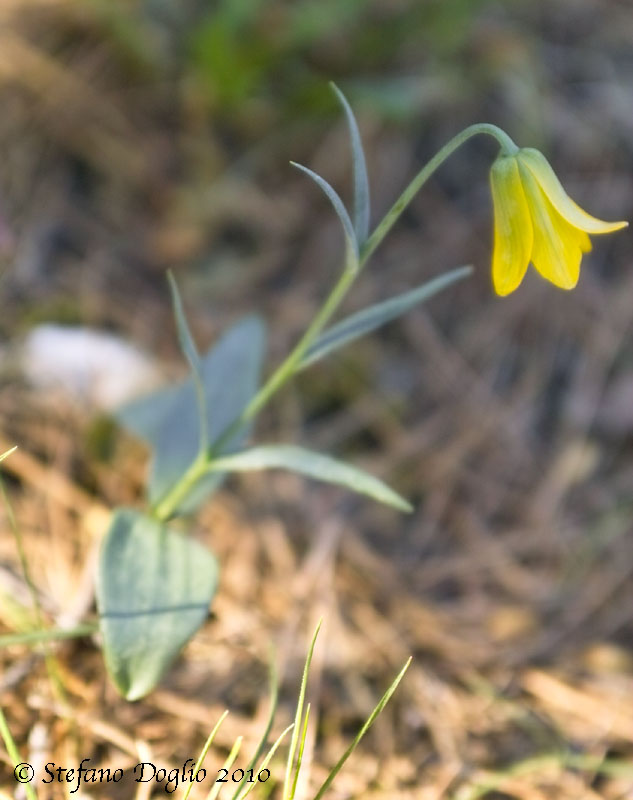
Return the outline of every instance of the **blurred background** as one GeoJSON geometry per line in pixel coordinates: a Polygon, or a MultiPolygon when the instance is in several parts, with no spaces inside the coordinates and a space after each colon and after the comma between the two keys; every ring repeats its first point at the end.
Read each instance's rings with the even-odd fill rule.
{"type": "MultiPolygon", "coordinates": [[[[630,231],[595,239],[574,293],[559,292],[531,272],[515,295],[495,298],[490,279],[492,220],[487,176],[496,145],[484,138],[469,142],[429,182],[379,249],[346,305],[349,311],[394,295],[459,264],[474,264],[474,275],[409,315],[303,374],[259,421],[258,441],[295,441],[351,460],[384,478],[417,506],[407,517],[333,489],[274,472],[234,480],[203,510],[195,531],[220,557],[224,573],[212,617],[156,693],[134,706],[119,699],[106,679],[97,643],[85,638],[56,648],[67,704],[53,693],[39,651],[20,646],[0,650],[0,698],[25,756],[38,748],[58,763],[78,763],[77,753],[111,768],[137,763],[140,746],[159,764],[179,764],[196,753],[222,709],[231,709],[219,747],[239,733],[256,740],[266,711],[268,645],[275,642],[284,677],[281,718],[289,718],[308,637],[318,616],[325,615],[312,692],[320,721],[312,732],[308,755],[316,787],[410,653],[415,662],[392,703],[338,780],[332,798],[623,798],[633,796],[632,666],[633,278],[630,231]]],[[[340,270],[342,242],[337,222],[317,188],[288,165],[291,159],[308,165],[350,198],[350,161],[345,124],[327,83],[334,79],[355,108],[366,149],[375,224],[422,165],[453,135],[472,122],[496,122],[521,145],[542,148],[574,200],[606,220],[633,219],[633,7],[617,0],[214,0],[1,0],[0,19],[0,450],[21,446],[5,463],[6,483],[48,623],[65,625],[91,616],[93,562],[109,506],[140,503],[147,453],[111,421],[112,398],[69,378],[60,387],[49,380],[66,345],[42,351],[33,337],[43,324],[72,325],[114,335],[133,352],[148,383],[183,374],[164,271],[174,269],[198,343],[204,349],[239,315],[256,309],[271,324],[270,366],[288,351],[340,270]]],[[[29,597],[5,510],[0,511],[0,621],[4,633],[20,629],[29,597]]],[[[0,787],[10,797],[15,785],[2,777],[0,787]]]]}

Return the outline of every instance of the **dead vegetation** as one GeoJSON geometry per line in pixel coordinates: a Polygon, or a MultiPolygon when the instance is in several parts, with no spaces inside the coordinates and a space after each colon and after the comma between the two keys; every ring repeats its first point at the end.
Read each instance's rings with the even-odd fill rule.
{"type": "MultiPolygon", "coordinates": [[[[311,686],[315,723],[307,756],[314,786],[321,782],[409,653],[415,661],[399,691],[331,792],[332,798],[494,800],[623,800],[633,794],[631,460],[633,409],[631,330],[633,285],[630,232],[596,245],[574,294],[560,293],[532,278],[508,300],[493,299],[489,284],[490,217],[486,180],[490,151],[476,143],[443,169],[378,253],[353,300],[359,306],[405,289],[427,276],[468,261],[477,275],[388,329],[304,376],[263,420],[268,438],[298,440],[351,458],[385,477],[417,506],[408,518],[289,476],[270,474],[233,481],[201,514],[194,531],[220,558],[223,581],[210,620],[157,691],[134,705],[120,700],[107,682],[97,641],[90,636],[54,645],[47,662],[41,647],[10,646],[0,651],[0,701],[26,761],[128,768],[143,760],[174,767],[195,756],[223,709],[231,710],[208,762],[215,768],[238,734],[255,744],[268,711],[267,659],[273,641],[283,678],[279,729],[288,720],[310,631],[319,616],[325,619],[311,686]]],[[[205,345],[242,312],[258,309],[271,323],[272,360],[287,347],[330,282],[341,247],[335,227],[316,193],[285,166],[289,157],[302,160],[344,188],[348,165],[343,126],[335,117],[274,129],[279,108],[257,116],[259,136],[206,102],[199,84],[173,69],[150,36],[147,53],[128,47],[101,4],[76,0],[5,0],[0,7],[0,243],[3,352],[37,320],[72,322],[115,330],[150,351],[177,374],[177,352],[163,269],[177,267],[196,334],[205,345]]],[[[360,104],[377,212],[384,210],[423,159],[461,125],[486,117],[509,128],[522,143],[546,147],[574,197],[603,218],[632,218],[631,12],[619,4],[566,1],[558,4],[516,3],[504,11],[483,2],[453,60],[468,88],[420,107],[406,125],[390,125],[360,104]]],[[[143,448],[72,399],[34,393],[3,354],[0,382],[0,453],[16,442],[21,448],[1,465],[45,622],[63,626],[94,618],[92,566],[110,505],[139,503],[144,465],[143,448]]],[[[0,513],[0,618],[4,634],[32,623],[31,602],[5,508],[0,513]]],[[[150,798],[150,784],[123,783],[90,797],[150,798]]],[[[0,754],[0,797],[18,797],[5,751],[0,754]]],[[[407,54],[384,67],[421,73],[432,66],[407,54]]],[[[39,798],[62,796],[42,785],[39,798]]]]}

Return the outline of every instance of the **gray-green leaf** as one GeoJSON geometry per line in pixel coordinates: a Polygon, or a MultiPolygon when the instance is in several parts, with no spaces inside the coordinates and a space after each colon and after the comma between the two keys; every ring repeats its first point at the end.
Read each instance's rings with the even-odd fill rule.
{"type": "Polygon", "coordinates": [[[402,294],[366,308],[346,318],[321,334],[308,350],[301,364],[301,370],[332,352],[391,321],[455,282],[471,274],[472,268],[468,266],[457,268],[402,294]]]}
{"type": "Polygon", "coordinates": [[[327,197],[340,220],[343,230],[345,238],[347,258],[347,265],[355,270],[358,266],[359,250],[359,245],[354,227],[343,202],[338,194],[328,182],[315,172],[300,164],[290,161],[291,165],[297,168],[309,176],[321,189],[327,197]]]}
{"type": "Polygon", "coordinates": [[[201,366],[200,357],[187,321],[178,287],[172,273],[168,271],[167,276],[170,288],[180,347],[194,374],[200,375],[201,366]]]}
{"type": "MultiPolygon", "coordinates": [[[[200,438],[200,428],[193,382],[191,378],[182,383],[154,393],[117,411],[117,419],[135,434],[145,439],[152,447],[153,457],[148,486],[150,502],[155,503],[170,489],[196,457],[200,438]]],[[[265,347],[265,328],[259,317],[249,316],[237,322],[201,360],[201,372],[206,398],[208,435],[211,442],[217,439],[237,417],[257,390],[265,347]]],[[[205,477],[195,488],[180,511],[193,511],[222,480],[222,475],[214,474],[205,477]]],[[[248,432],[248,426],[224,445],[223,452],[230,452],[240,446],[248,432]]]]}
{"type": "Polygon", "coordinates": [[[190,367],[196,396],[200,434],[198,450],[202,451],[207,449],[209,444],[208,437],[208,411],[206,401],[206,395],[203,381],[201,360],[187,321],[178,287],[172,273],[168,271],[167,275],[171,293],[180,347],[190,367]]]}
{"type": "Polygon", "coordinates": [[[275,468],[287,469],[317,480],[338,485],[367,496],[402,511],[411,511],[412,507],[406,500],[377,478],[351,465],[328,456],[296,446],[288,445],[269,445],[256,447],[245,451],[215,459],[209,465],[209,469],[225,472],[251,471],[275,468]]]}
{"type": "Polygon", "coordinates": [[[97,583],[97,598],[106,664],[110,675],[118,690],[129,700],[139,699],[153,689],[186,643],[204,622],[218,583],[218,568],[214,556],[196,541],[173,531],[150,517],[131,509],[120,508],[115,512],[101,549],[97,583]]]}
{"type": "Polygon", "coordinates": [[[369,234],[370,212],[370,196],[368,178],[363,147],[357,123],[352,110],[346,98],[334,83],[329,83],[335,93],[344,110],[348,125],[353,161],[354,189],[354,227],[359,245],[363,244],[369,234]]]}

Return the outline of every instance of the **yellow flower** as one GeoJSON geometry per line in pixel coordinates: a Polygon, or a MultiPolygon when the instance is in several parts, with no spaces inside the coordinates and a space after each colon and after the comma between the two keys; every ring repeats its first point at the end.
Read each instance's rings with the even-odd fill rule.
{"type": "Polygon", "coordinates": [[[536,149],[524,148],[511,155],[501,155],[493,164],[490,175],[494,212],[493,284],[498,295],[507,295],[519,286],[531,261],[542,276],[562,289],[572,289],[577,284],[582,253],[592,250],[588,234],[600,234],[613,232],[627,226],[627,222],[605,222],[589,215],[568,196],[545,157],[536,149]]]}

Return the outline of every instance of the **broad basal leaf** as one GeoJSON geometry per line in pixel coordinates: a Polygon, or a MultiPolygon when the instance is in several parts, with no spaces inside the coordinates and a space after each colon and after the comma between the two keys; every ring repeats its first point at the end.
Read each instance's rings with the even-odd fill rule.
{"type": "Polygon", "coordinates": [[[97,584],[97,600],[106,663],[112,679],[120,692],[129,700],[139,699],[154,688],[184,645],[205,621],[218,581],[218,568],[214,556],[196,541],[171,530],[150,517],[134,510],[121,508],[115,512],[101,548],[97,584]]]}
{"type": "MultiPolygon", "coordinates": [[[[154,452],[148,485],[149,500],[153,503],[162,497],[181,476],[197,455],[200,438],[200,429],[194,382],[189,379],[180,384],[152,394],[119,410],[116,417],[134,433],[147,440],[154,452]]],[[[200,371],[205,393],[209,441],[214,441],[234,421],[257,390],[265,346],[265,328],[259,317],[249,316],[237,322],[201,360],[200,371]]],[[[195,488],[180,511],[192,511],[222,481],[222,475],[214,474],[205,477],[195,488]]],[[[224,452],[230,452],[239,446],[248,432],[246,428],[225,445],[224,452]]]]}

